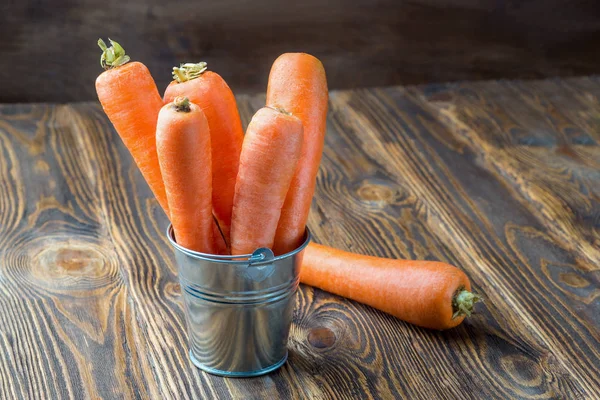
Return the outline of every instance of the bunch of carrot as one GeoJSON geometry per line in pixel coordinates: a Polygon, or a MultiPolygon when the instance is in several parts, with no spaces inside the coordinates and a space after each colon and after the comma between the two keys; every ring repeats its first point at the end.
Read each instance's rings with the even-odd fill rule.
{"type": "MultiPolygon", "coordinates": [[[[324,68],[319,60],[305,53],[285,53],[275,61],[270,72],[265,106],[254,115],[244,134],[234,95],[222,77],[207,69],[206,63],[186,64],[173,68],[173,80],[161,98],[150,72],[141,62],[131,62],[118,42],[110,41],[111,47],[99,40],[102,51],[101,64],[106,71],[96,79],[96,89],[102,106],[171,222],[178,242],[182,246],[201,253],[245,255],[260,247],[269,247],[277,254],[285,254],[302,244],[324,143],[328,93],[324,68]]],[[[367,304],[415,324],[433,329],[446,329],[457,325],[470,313],[478,296],[471,294],[468,277],[457,268],[443,263],[395,260],[357,255],[311,243],[305,252],[300,279],[305,283],[367,304]]]]}

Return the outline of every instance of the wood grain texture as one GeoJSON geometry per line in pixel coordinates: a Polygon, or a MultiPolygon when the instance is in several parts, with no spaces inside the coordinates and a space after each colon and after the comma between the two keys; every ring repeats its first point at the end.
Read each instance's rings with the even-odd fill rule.
{"type": "MultiPolygon", "coordinates": [[[[168,222],[97,103],[58,105],[0,105],[0,399],[40,398],[305,398],[326,399],[375,398],[446,399],[567,398],[596,399],[600,390],[600,204],[600,78],[581,78],[564,80],[481,82],[332,92],[325,153],[309,223],[316,241],[364,254],[447,261],[463,268],[486,300],[475,315],[456,329],[438,333],[415,327],[373,309],[302,285],[291,331],[289,363],[275,373],[257,379],[224,379],[201,373],[188,361],[183,311],[172,252],[163,233],[168,222]]],[[[264,96],[240,96],[239,107],[245,125],[264,102],[264,96]]]]}
{"type": "Polygon", "coordinates": [[[210,68],[222,75],[236,93],[265,92],[270,65],[280,53],[304,50],[319,57],[326,67],[330,89],[482,79],[515,78],[531,78],[600,73],[600,54],[595,48],[600,39],[600,4],[587,0],[354,0],[285,2],[274,0],[237,1],[180,0],[175,4],[157,0],[129,0],[126,5],[118,0],[55,0],[51,2],[3,0],[0,7],[0,102],[58,102],[96,100],[92,83],[100,72],[97,39],[110,37],[121,42],[133,59],[145,62],[163,90],[171,78],[171,68],[182,62],[208,61],[210,68]]]}

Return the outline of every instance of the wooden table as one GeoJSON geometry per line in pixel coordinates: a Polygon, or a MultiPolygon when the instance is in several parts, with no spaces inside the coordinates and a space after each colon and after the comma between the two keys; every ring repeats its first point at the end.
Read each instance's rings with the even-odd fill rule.
{"type": "MultiPolygon", "coordinates": [[[[71,104],[4,105],[0,107],[0,399],[27,398],[408,398],[412,399],[461,398],[600,398],[600,77],[563,80],[469,83],[332,92],[327,141],[310,222],[316,241],[362,253],[383,256],[447,261],[463,268],[472,279],[475,290],[486,297],[477,314],[455,329],[441,333],[414,327],[368,307],[307,287],[301,287],[291,331],[289,362],[278,372],[256,379],[224,379],[199,372],[187,359],[185,326],[173,255],[163,233],[168,222],[97,103],[71,104]]],[[[263,95],[238,99],[245,123],[264,102],[263,95]]]]}

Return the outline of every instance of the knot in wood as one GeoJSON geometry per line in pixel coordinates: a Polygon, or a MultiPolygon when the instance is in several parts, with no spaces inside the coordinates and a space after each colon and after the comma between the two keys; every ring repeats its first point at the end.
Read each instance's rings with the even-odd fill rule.
{"type": "Polygon", "coordinates": [[[117,263],[112,253],[105,254],[105,250],[93,243],[69,241],[67,242],[47,242],[40,252],[33,256],[30,268],[26,271],[22,271],[26,280],[31,284],[51,291],[70,292],[89,291],[105,287],[119,280],[117,263]]]}
{"type": "Polygon", "coordinates": [[[308,335],[308,341],[313,347],[321,349],[326,348],[333,346],[336,340],[336,336],[334,332],[328,328],[324,327],[318,327],[311,330],[308,335]]]}
{"type": "Polygon", "coordinates": [[[390,186],[390,183],[383,181],[367,181],[362,182],[356,192],[359,199],[364,202],[374,206],[384,207],[384,206],[394,202],[395,192],[390,186]]]}

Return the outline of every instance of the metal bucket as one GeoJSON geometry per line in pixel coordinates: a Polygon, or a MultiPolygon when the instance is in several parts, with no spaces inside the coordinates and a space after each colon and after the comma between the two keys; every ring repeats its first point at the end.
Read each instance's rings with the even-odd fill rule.
{"type": "Polygon", "coordinates": [[[166,233],[174,248],[185,309],[191,361],[199,368],[209,373],[229,377],[249,377],[262,375],[275,370],[284,364],[287,358],[287,345],[303,253],[311,238],[310,231],[306,230],[304,242],[300,247],[289,253],[275,257],[270,249],[265,248],[257,249],[252,255],[238,256],[224,256],[199,253],[184,248],[176,243],[171,225],[166,233]]]}

